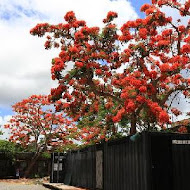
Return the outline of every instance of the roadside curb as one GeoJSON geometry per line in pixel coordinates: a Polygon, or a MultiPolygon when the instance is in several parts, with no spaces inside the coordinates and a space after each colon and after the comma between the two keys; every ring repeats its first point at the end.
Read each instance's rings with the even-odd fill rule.
{"type": "Polygon", "coordinates": [[[49,183],[45,182],[47,183],[42,183],[43,185],[44,186],[51,189],[60,190],[85,190],[83,189],[71,186],[64,185],[63,183],[49,183]]]}

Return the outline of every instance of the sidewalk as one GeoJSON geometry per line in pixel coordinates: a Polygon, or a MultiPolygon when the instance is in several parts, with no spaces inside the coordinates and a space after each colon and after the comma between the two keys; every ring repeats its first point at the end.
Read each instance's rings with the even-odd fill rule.
{"type": "Polygon", "coordinates": [[[84,189],[71,186],[64,185],[63,183],[51,183],[45,182],[44,181],[43,186],[53,189],[62,190],[86,190],[84,189]]]}

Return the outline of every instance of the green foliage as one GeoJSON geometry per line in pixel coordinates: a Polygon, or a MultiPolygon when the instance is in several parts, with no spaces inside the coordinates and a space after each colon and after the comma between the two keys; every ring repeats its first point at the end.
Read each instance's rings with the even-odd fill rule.
{"type": "Polygon", "coordinates": [[[75,144],[69,144],[67,145],[59,146],[58,145],[54,151],[55,152],[66,152],[70,150],[74,150],[78,149],[79,145],[75,144]]]}
{"type": "Polygon", "coordinates": [[[0,140],[0,152],[5,153],[10,156],[11,156],[11,157],[15,155],[15,153],[19,152],[23,152],[26,150],[18,144],[5,140],[0,140]]]}
{"type": "Polygon", "coordinates": [[[43,152],[41,156],[44,158],[48,158],[47,159],[51,158],[51,153],[47,152],[43,152]]]}
{"type": "Polygon", "coordinates": [[[14,159],[15,154],[17,150],[17,148],[15,144],[11,142],[4,140],[0,140],[0,151],[1,153],[5,153],[8,158],[13,159],[14,159]]]}
{"type": "Polygon", "coordinates": [[[79,72],[75,69],[73,69],[68,73],[70,74],[70,78],[74,78],[72,77],[74,76],[79,72]]]}
{"type": "MultiPolygon", "coordinates": [[[[87,126],[96,126],[96,125],[104,127],[107,123],[108,124],[106,120],[106,117],[109,113],[111,111],[105,108],[104,101],[102,100],[98,107],[98,112],[96,113],[91,112],[82,118],[82,120],[78,122],[78,126],[80,127],[87,126]]],[[[112,123],[111,121],[110,126],[112,123]]]]}
{"type": "Polygon", "coordinates": [[[0,140],[0,152],[15,152],[16,148],[15,144],[11,142],[4,140],[0,140]]]}
{"type": "MultiPolygon", "coordinates": [[[[103,97],[102,97],[98,106],[98,111],[96,112],[90,112],[81,118],[81,119],[78,123],[78,128],[82,130],[84,128],[88,129],[92,135],[93,133],[94,132],[90,130],[93,128],[95,129],[98,128],[100,129],[100,132],[94,135],[94,137],[88,140],[88,145],[92,145],[97,143],[98,142],[100,143],[106,140],[111,139],[116,139],[121,138],[129,133],[129,120],[126,118],[122,118],[121,120],[117,125],[113,123],[114,122],[110,119],[108,119],[108,115],[109,117],[110,113],[113,113],[115,109],[119,106],[119,103],[115,101],[112,106],[113,107],[106,108],[106,103],[107,103],[103,97]],[[105,137],[104,138],[100,138],[101,135],[105,137]]],[[[83,139],[81,140],[84,142],[87,140],[83,139]]],[[[79,147],[83,149],[83,145],[79,147]]],[[[85,144],[84,147],[86,146],[85,144]]]]}

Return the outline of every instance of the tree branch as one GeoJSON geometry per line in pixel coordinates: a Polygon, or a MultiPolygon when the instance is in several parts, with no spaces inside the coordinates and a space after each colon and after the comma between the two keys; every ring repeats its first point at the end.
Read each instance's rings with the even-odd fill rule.
{"type": "Polygon", "coordinates": [[[163,100],[161,100],[160,104],[163,105],[168,99],[171,94],[177,91],[190,90],[190,87],[183,86],[179,86],[174,89],[169,90],[167,94],[165,96],[163,100]]]}

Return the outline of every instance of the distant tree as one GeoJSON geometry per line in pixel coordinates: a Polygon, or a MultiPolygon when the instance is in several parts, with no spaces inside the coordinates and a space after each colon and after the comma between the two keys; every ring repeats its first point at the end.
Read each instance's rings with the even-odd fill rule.
{"type": "MultiPolygon", "coordinates": [[[[31,34],[41,37],[47,34],[47,40],[45,44],[46,50],[55,47],[61,49],[59,56],[53,59],[51,71],[52,75],[52,79],[58,81],[58,87],[51,90],[52,100],[57,101],[57,109],[64,110],[68,116],[72,117],[77,121],[81,121],[86,115],[97,114],[102,102],[109,111],[105,116],[106,121],[114,128],[120,121],[127,120],[130,122],[130,134],[135,134],[138,126],[150,129],[158,125],[163,127],[170,122],[170,118],[168,114],[170,110],[175,114],[175,110],[172,110],[172,100],[180,91],[188,99],[190,95],[190,80],[189,76],[190,62],[190,34],[189,30],[190,26],[190,21],[187,25],[183,25],[180,20],[174,21],[172,17],[168,17],[160,8],[165,6],[178,11],[180,15],[184,18],[190,15],[189,9],[190,5],[189,1],[165,0],[152,0],[152,4],[144,4],[141,9],[147,16],[143,19],[139,18],[133,21],[127,21],[119,30],[113,20],[117,17],[117,13],[110,11],[104,20],[105,26],[101,29],[97,27],[88,27],[85,21],[78,20],[72,10],[64,16],[66,23],[51,25],[47,23],[39,24],[30,31],[31,34]],[[71,68],[68,72],[65,68],[71,68]],[[187,71],[187,75],[182,75],[187,71]],[[74,67],[66,67],[72,65],[74,67]]],[[[95,128],[98,130],[100,125],[95,128]]]]}
{"type": "Polygon", "coordinates": [[[9,128],[11,135],[9,139],[12,142],[20,144],[23,147],[27,149],[34,150],[35,154],[33,158],[31,158],[31,162],[27,169],[25,173],[25,177],[28,177],[32,168],[36,161],[42,153],[48,150],[48,147],[52,149],[50,151],[56,150],[54,149],[62,147],[67,148],[67,146],[73,144],[73,139],[77,139],[77,129],[74,123],[70,120],[65,117],[63,113],[56,113],[52,106],[49,102],[47,96],[41,95],[32,95],[32,96],[19,102],[12,106],[13,110],[16,114],[12,116],[8,124],[5,125],[5,128],[9,128]]]}
{"type": "Polygon", "coordinates": [[[5,153],[7,155],[12,158],[14,157],[15,153],[17,150],[16,144],[12,142],[5,140],[0,140],[0,151],[1,153],[5,153]]]}

